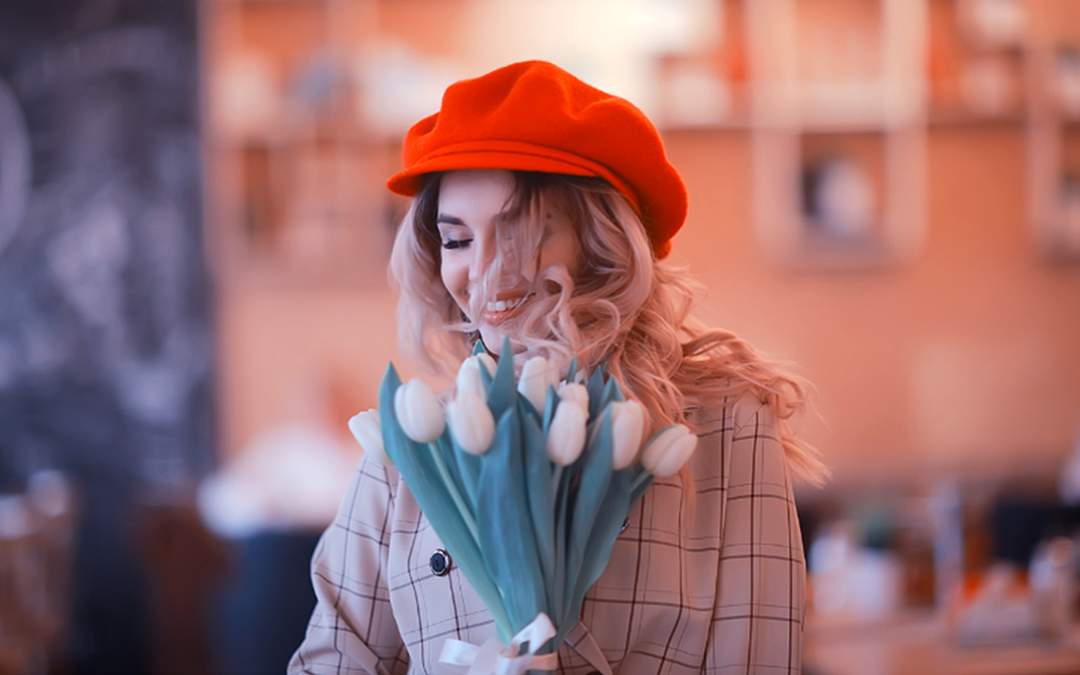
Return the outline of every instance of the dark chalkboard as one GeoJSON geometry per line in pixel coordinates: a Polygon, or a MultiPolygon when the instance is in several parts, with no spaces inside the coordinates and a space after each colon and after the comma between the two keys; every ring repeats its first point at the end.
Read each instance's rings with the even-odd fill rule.
{"type": "Polygon", "coordinates": [[[153,496],[175,492],[206,474],[215,462],[212,377],[211,292],[202,249],[196,0],[5,0],[0,11],[0,493],[21,491],[30,472],[49,466],[69,474],[80,494],[72,623],[67,660],[75,672],[148,672],[149,664],[145,578],[132,544],[138,503],[153,496]]]}

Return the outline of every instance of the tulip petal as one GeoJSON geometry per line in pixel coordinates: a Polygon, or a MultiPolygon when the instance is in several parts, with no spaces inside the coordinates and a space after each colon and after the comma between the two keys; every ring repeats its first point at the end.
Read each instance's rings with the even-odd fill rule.
{"type": "Polygon", "coordinates": [[[482,378],[481,371],[485,370],[485,366],[478,356],[471,356],[462,363],[457,374],[455,382],[457,395],[468,393],[486,397],[488,382],[482,378]]]}
{"type": "Polygon", "coordinates": [[[550,382],[550,366],[547,360],[541,356],[535,356],[528,359],[524,365],[517,386],[518,391],[531,405],[538,415],[543,406],[547,386],[550,382]]]}
{"type": "Polygon", "coordinates": [[[483,398],[473,391],[464,391],[448,405],[447,418],[453,438],[462,449],[471,454],[478,455],[484,453],[490,445],[495,431],[494,419],[483,398]]]}
{"type": "Polygon", "coordinates": [[[385,465],[388,461],[384,447],[381,430],[379,426],[378,410],[370,409],[355,415],[349,419],[348,424],[350,431],[367,456],[385,465]]]}
{"type": "Polygon", "coordinates": [[[627,468],[636,461],[644,430],[645,415],[643,406],[637,401],[632,400],[612,403],[613,411],[614,442],[613,459],[613,468],[617,471],[627,468]]]}
{"type": "Polygon", "coordinates": [[[586,410],[589,408],[589,401],[588,392],[585,386],[580,384],[563,382],[558,385],[558,394],[561,400],[567,401],[578,404],[586,410]]]}
{"type": "Polygon", "coordinates": [[[651,473],[659,478],[668,477],[678,472],[692,454],[697,444],[697,437],[691,433],[685,425],[677,424],[668,427],[656,433],[642,452],[642,465],[651,473]]]}
{"type": "Polygon", "coordinates": [[[445,427],[445,418],[441,405],[428,385],[422,380],[414,378],[399,388],[395,393],[393,406],[402,429],[411,440],[420,443],[430,443],[441,434],[445,427]]]}
{"type": "Polygon", "coordinates": [[[547,434],[546,447],[548,457],[555,463],[565,467],[575,462],[581,455],[585,444],[587,431],[585,411],[575,403],[569,402],[561,402],[556,407],[554,416],[547,434]]]}

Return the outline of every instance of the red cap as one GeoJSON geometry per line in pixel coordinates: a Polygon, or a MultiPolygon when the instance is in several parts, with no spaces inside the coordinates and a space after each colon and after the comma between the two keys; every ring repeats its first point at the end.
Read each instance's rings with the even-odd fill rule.
{"type": "Polygon", "coordinates": [[[678,172],[668,160],[659,132],[642,112],[630,102],[590,86],[554,64],[545,61],[533,60],[510,64],[479,77],[456,82],[445,89],[440,110],[416,122],[407,133],[403,146],[403,169],[386,182],[392,192],[411,197],[419,191],[424,173],[462,169],[504,169],[602,177],[628,199],[643,221],[658,258],[666,257],[671,247],[670,238],[682,227],[687,211],[687,190],[678,172]]]}

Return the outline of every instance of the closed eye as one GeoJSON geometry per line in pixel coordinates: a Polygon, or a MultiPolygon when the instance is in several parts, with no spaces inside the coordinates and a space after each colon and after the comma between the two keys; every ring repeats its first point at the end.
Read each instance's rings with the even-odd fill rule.
{"type": "Polygon", "coordinates": [[[449,239],[442,243],[442,246],[447,249],[455,249],[463,247],[472,241],[472,239],[465,239],[459,240],[449,239]]]}

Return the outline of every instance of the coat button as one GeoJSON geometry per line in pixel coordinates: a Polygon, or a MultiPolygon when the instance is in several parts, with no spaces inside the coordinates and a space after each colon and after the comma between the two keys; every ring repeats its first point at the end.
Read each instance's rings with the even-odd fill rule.
{"type": "Polygon", "coordinates": [[[433,573],[438,576],[444,576],[449,573],[452,564],[450,555],[445,549],[436,549],[430,558],[430,566],[433,573]]]}
{"type": "Polygon", "coordinates": [[[620,528],[620,533],[626,530],[629,524],[629,519],[625,518],[620,528]]]}

